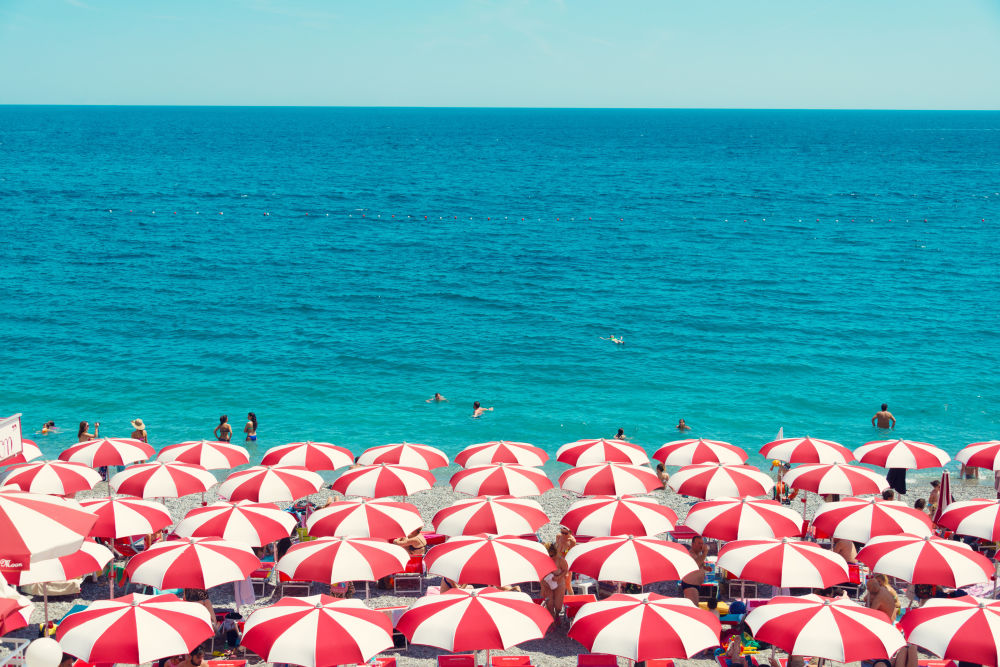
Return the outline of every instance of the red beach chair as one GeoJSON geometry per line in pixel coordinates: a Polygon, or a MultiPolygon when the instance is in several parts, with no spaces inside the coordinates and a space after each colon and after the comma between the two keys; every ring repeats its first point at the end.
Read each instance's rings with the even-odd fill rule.
{"type": "Polygon", "coordinates": [[[491,656],[491,663],[492,667],[526,667],[531,665],[531,659],[529,655],[515,655],[511,656],[491,656]]]}
{"type": "Polygon", "coordinates": [[[573,619],[581,607],[585,604],[596,601],[596,596],[593,594],[582,594],[580,595],[568,595],[564,596],[563,604],[568,619],[573,619]]]}
{"type": "Polygon", "coordinates": [[[609,654],[578,654],[577,667],[618,667],[617,657],[609,654]]]}
{"type": "Polygon", "coordinates": [[[448,654],[446,655],[439,655],[437,658],[438,667],[475,667],[475,654],[448,654]]]}

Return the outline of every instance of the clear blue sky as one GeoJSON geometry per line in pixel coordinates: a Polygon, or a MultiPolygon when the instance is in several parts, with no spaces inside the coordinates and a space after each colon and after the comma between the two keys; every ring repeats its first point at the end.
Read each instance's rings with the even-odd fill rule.
{"type": "Polygon", "coordinates": [[[877,108],[1000,109],[1000,0],[594,0],[359,0],[352,2],[301,0],[0,0],[0,103],[111,104],[648,107],[877,108]]]}

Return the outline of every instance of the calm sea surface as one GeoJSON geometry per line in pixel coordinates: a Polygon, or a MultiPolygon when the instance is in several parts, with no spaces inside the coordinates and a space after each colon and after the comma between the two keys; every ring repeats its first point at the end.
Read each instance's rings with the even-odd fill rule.
{"type": "Polygon", "coordinates": [[[143,417],[155,446],[208,437],[224,412],[240,432],[249,409],[261,420],[255,453],[291,440],[328,440],[359,450],[402,439],[436,445],[453,454],[467,444],[498,438],[528,441],[550,450],[581,437],[611,436],[618,427],[650,450],[678,435],[673,425],[683,416],[700,436],[724,439],[754,451],[778,432],[835,439],[853,447],[878,437],[868,421],[884,400],[899,420],[897,434],[955,450],[971,441],[1000,437],[1000,249],[1000,112],[879,112],[0,107],[0,414],[23,412],[27,433],[53,418],[64,431],[37,439],[50,455],[73,442],[78,421],[102,422],[101,435],[129,435],[129,419],[143,417]],[[480,420],[470,418],[474,399],[496,408],[480,420]],[[424,403],[437,390],[450,402],[424,403]],[[623,346],[599,339],[623,335],[623,346]]]}

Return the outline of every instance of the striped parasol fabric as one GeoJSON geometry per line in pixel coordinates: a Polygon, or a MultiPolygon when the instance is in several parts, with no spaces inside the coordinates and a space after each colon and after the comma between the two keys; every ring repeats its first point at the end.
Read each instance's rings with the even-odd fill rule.
{"type": "Polygon", "coordinates": [[[427,445],[403,442],[390,444],[369,448],[358,457],[357,463],[361,465],[375,465],[384,463],[428,470],[449,466],[449,460],[446,454],[438,449],[427,445]]]}
{"type": "Polygon", "coordinates": [[[152,458],[155,454],[155,450],[148,444],[138,440],[123,438],[102,438],[76,444],[61,452],[58,457],[59,460],[82,463],[91,467],[108,466],[123,466],[152,458]]]}
{"type": "Polygon", "coordinates": [[[624,657],[635,662],[671,657],[690,658],[701,651],[719,646],[721,627],[719,619],[709,611],[701,610],[686,598],[672,598],[653,593],[646,593],[639,595],[615,594],[601,601],[587,603],[580,608],[567,635],[594,652],[624,657]]]}
{"type": "Polygon", "coordinates": [[[148,595],[133,594],[122,597],[92,602],[86,609],[68,616],[59,623],[56,636],[63,651],[91,663],[112,663],[141,664],[188,652],[214,634],[212,620],[206,607],[199,603],[182,601],[172,594],[148,595]]]}
{"type": "Polygon", "coordinates": [[[981,442],[971,443],[958,452],[955,458],[962,463],[970,467],[983,468],[991,470],[996,470],[1000,469],[1000,440],[990,440],[981,442]]]}
{"type": "Polygon", "coordinates": [[[816,463],[798,465],[784,475],[783,479],[790,487],[825,495],[829,494],[852,495],[877,494],[890,487],[885,477],[867,468],[859,466],[836,463],[828,464],[816,463]]]}
{"type": "Polygon", "coordinates": [[[218,482],[215,476],[204,468],[198,465],[181,463],[168,463],[154,461],[130,466],[113,476],[110,481],[110,486],[118,493],[144,498],[176,498],[191,494],[204,493],[218,482]]]}
{"type": "Polygon", "coordinates": [[[293,545],[278,562],[277,570],[293,580],[316,581],[332,584],[349,581],[375,581],[381,578],[404,570],[409,560],[409,553],[401,546],[378,539],[368,538],[324,537],[293,545]]]}
{"type": "Polygon", "coordinates": [[[368,498],[377,498],[393,496],[408,496],[431,488],[436,480],[432,472],[424,469],[388,464],[376,464],[378,465],[360,466],[347,470],[331,485],[332,489],[345,495],[368,498]]]}
{"type": "Polygon", "coordinates": [[[566,556],[569,570],[588,575],[599,581],[626,582],[643,585],[654,582],[679,580],[698,569],[697,564],[683,545],[650,537],[612,536],[608,537],[597,537],[573,547],[566,556]]]}
{"type": "Polygon", "coordinates": [[[825,588],[850,581],[846,561],[838,554],[815,543],[786,538],[776,539],[756,539],[732,541],[723,546],[719,553],[718,566],[740,578],[786,588],[825,588]]]}
{"type": "Polygon", "coordinates": [[[244,447],[226,442],[202,440],[198,441],[189,441],[167,446],[160,450],[157,456],[157,460],[165,462],[178,462],[199,465],[209,470],[222,469],[229,469],[249,463],[249,451],[244,447]]]}
{"type": "Polygon", "coordinates": [[[96,537],[116,539],[126,537],[152,534],[170,525],[173,520],[165,507],[160,503],[127,496],[80,500],[82,508],[97,515],[97,521],[88,535],[96,537]]]}
{"type": "Polygon", "coordinates": [[[456,473],[450,478],[450,484],[456,492],[477,496],[497,496],[508,495],[517,497],[532,496],[539,496],[554,486],[543,471],[535,468],[514,464],[499,463],[498,464],[470,467],[456,473]]]}
{"type": "Polygon", "coordinates": [[[214,538],[181,538],[153,543],[148,549],[132,557],[126,565],[125,572],[132,582],[153,586],[159,589],[183,588],[206,589],[225,583],[242,580],[261,566],[260,561],[248,545],[214,538]]]}
{"type": "Polygon", "coordinates": [[[677,521],[677,515],[671,508],[659,504],[654,498],[627,495],[623,496],[598,496],[579,500],[572,505],[560,522],[576,535],[597,537],[619,535],[649,536],[664,533],[673,530],[677,521]]]}
{"type": "Polygon", "coordinates": [[[453,652],[504,649],[528,641],[542,638],[553,621],[552,616],[544,607],[536,604],[525,593],[500,591],[494,588],[466,589],[451,588],[443,594],[422,597],[400,617],[397,627],[412,643],[434,647],[453,652]]]}
{"type": "Polygon", "coordinates": [[[442,576],[461,583],[501,586],[539,580],[556,569],[553,561],[544,546],[535,541],[505,536],[477,535],[451,537],[445,543],[431,548],[425,558],[425,565],[428,573],[442,576]]]}
{"type": "Polygon", "coordinates": [[[107,548],[89,539],[84,541],[78,551],[65,556],[34,562],[28,568],[17,571],[8,571],[0,566],[0,571],[9,584],[19,586],[36,583],[63,582],[95,572],[101,571],[113,557],[113,553],[107,548]]]}
{"type": "Polygon", "coordinates": [[[641,446],[623,440],[599,438],[601,439],[584,439],[562,445],[558,450],[556,460],[572,466],[586,466],[607,463],[619,463],[633,465],[649,464],[649,457],[641,446]]]}
{"type": "Polygon", "coordinates": [[[58,461],[36,461],[12,465],[7,470],[7,476],[0,488],[13,488],[23,491],[64,496],[71,496],[80,491],[90,490],[102,479],[100,474],[92,468],[84,464],[56,460],[58,461]]]}
{"type": "Polygon", "coordinates": [[[352,465],[354,461],[354,457],[348,449],[331,443],[306,441],[290,443],[268,449],[260,464],[267,466],[301,466],[313,471],[334,470],[352,465]]]}
{"type": "Polygon", "coordinates": [[[866,608],[847,598],[829,598],[812,594],[798,597],[778,596],[749,612],[745,620],[756,640],[772,644],[792,655],[809,655],[845,663],[889,657],[906,644],[903,637],[881,611],[866,608]]]}
{"type": "Polygon", "coordinates": [[[817,530],[834,537],[864,543],[877,536],[909,533],[923,536],[931,534],[933,526],[927,513],[910,507],[903,502],[882,500],[881,498],[864,498],[848,497],[835,502],[826,502],[821,505],[813,520],[813,524],[817,530]]]}
{"type": "Polygon", "coordinates": [[[941,467],[951,460],[945,451],[928,443],[898,439],[868,442],[854,451],[854,457],[861,463],[888,468],[919,469],[941,467]]]}
{"type": "Polygon", "coordinates": [[[468,446],[455,456],[454,462],[464,468],[502,463],[512,463],[525,466],[540,467],[549,459],[548,454],[540,448],[527,443],[508,441],[491,441],[468,446]]]}
{"type": "Polygon", "coordinates": [[[784,438],[767,443],[760,450],[761,455],[769,459],[776,459],[790,463],[847,463],[855,459],[851,450],[836,442],[808,437],[801,438],[784,438]]]}
{"type": "Polygon", "coordinates": [[[804,521],[802,515],[776,501],[751,498],[723,498],[697,502],[689,511],[684,525],[704,537],[728,541],[745,539],[795,537],[802,534],[804,521]]]}
{"type": "Polygon", "coordinates": [[[660,461],[665,465],[682,466],[704,463],[744,464],[747,460],[749,455],[742,449],[727,442],[698,438],[678,440],[666,443],[654,453],[653,458],[660,461]]]}
{"type": "Polygon", "coordinates": [[[950,474],[946,469],[942,474],[939,486],[939,493],[937,506],[934,512],[932,519],[933,523],[938,523],[946,510],[954,501],[950,486],[950,474]]]}
{"type": "Polygon", "coordinates": [[[11,490],[0,490],[0,545],[0,561],[6,569],[22,569],[34,562],[68,555],[79,550],[98,518],[75,501],[47,495],[11,490]]]}
{"type": "Polygon", "coordinates": [[[334,502],[312,513],[305,523],[310,535],[336,537],[368,537],[384,539],[395,539],[410,534],[413,530],[423,527],[424,523],[416,507],[409,503],[377,499],[359,498],[334,502]]]}
{"type": "Polygon", "coordinates": [[[582,495],[610,495],[614,496],[646,493],[662,488],[662,483],[656,473],[646,466],[615,463],[603,463],[571,468],[560,475],[559,484],[561,488],[582,495]]]}
{"type": "Polygon", "coordinates": [[[941,526],[953,531],[957,534],[978,537],[993,542],[1000,540],[1000,500],[977,499],[966,501],[959,501],[948,504],[945,510],[941,513],[936,522],[941,526]]]}
{"type": "Polygon", "coordinates": [[[192,508],[175,528],[174,534],[180,537],[213,537],[253,547],[260,547],[289,536],[297,524],[296,518],[288,512],[280,510],[277,505],[270,503],[256,503],[249,501],[219,501],[206,506],[192,508]]]}
{"type": "Polygon", "coordinates": [[[766,495],[774,486],[773,480],[754,466],[708,463],[685,466],[669,478],[668,486],[679,494],[710,500],[720,498],[737,498],[766,495]]]}
{"type": "Polygon", "coordinates": [[[902,618],[899,624],[908,641],[946,659],[981,665],[1000,665],[1000,644],[997,640],[1000,635],[1000,601],[980,598],[969,595],[955,598],[929,599],[919,608],[909,610],[902,618]]]}
{"type": "Polygon", "coordinates": [[[15,454],[0,461],[0,468],[10,465],[29,462],[41,457],[42,453],[34,441],[22,439],[22,450],[15,454]]]}
{"type": "Polygon", "coordinates": [[[540,504],[536,501],[508,496],[487,496],[470,499],[460,499],[452,505],[437,512],[434,516],[432,522],[437,533],[451,536],[458,535],[492,534],[511,535],[528,535],[534,533],[545,524],[549,523],[549,519],[540,504]]]}
{"type": "Polygon", "coordinates": [[[330,667],[343,664],[364,664],[380,652],[393,648],[391,617],[378,611],[369,609],[359,600],[344,600],[325,595],[316,595],[302,598],[283,597],[274,604],[254,611],[246,621],[241,644],[258,654],[268,663],[298,665],[305,667],[330,667]]]}
{"type": "Polygon", "coordinates": [[[868,566],[873,573],[881,573],[916,584],[933,584],[951,587],[961,587],[990,580],[994,573],[994,566],[990,560],[964,543],[935,537],[902,534],[873,537],[858,554],[857,559],[868,566]]]}
{"type": "Polygon", "coordinates": [[[264,502],[287,502],[294,501],[319,491],[323,484],[323,479],[319,474],[300,466],[254,466],[244,470],[232,473],[223,481],[218,490],[219,497],[232,501],[246,500],[259,503],[264,502]]]}

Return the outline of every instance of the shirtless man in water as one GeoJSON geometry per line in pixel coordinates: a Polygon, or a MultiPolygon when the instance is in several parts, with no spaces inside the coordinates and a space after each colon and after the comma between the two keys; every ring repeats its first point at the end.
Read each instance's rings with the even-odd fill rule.
{"type": "Polygon", "coordinates": [[[876,413],[872,418],[872,425],[880,429],[894,429],[896,421],[892,413],[888,411],[886,403],[883,403],[879,412],[876,413]]]}
{"type": "Polygon", "coordinates": [[[492,407],[487,408],[481,407],[480,401],[475,401],[473,407],[474,409],[472,417],[476,418],[480,417],[484,412],[488,411],[492,411],[495,409],[492,407]]]}
{"type": "Polygon", "coordinates": [[[698,569],[682,578],[681,582],[682,592],[683,596],[690,600],[696,605],[699,603],[699,586],[705,582],[705,561],[707,554],[707,549],[701,536],[695,536],[692,540],[689,549],[689,553],[698,566],[698,569]]]}

